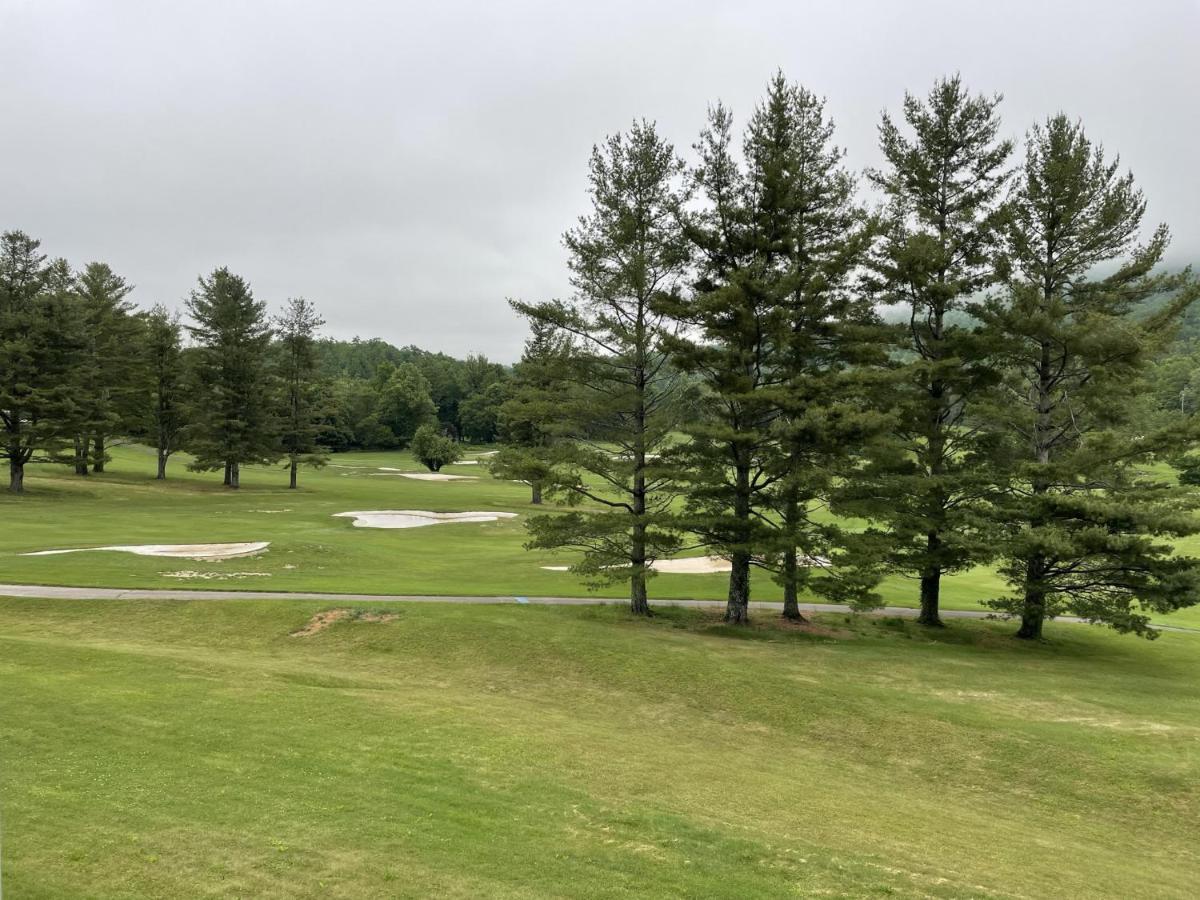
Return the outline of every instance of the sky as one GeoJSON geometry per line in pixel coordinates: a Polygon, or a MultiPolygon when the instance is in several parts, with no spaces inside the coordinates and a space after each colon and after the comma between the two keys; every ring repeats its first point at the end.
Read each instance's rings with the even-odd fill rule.
{"type": "Polygon", "coordinates": [[[274,311],[291,295],[316,302],[333,338],[372,337],[461,356],[474,351],[507,363],[518,358],[526,329],[504,299],[543,300],[570,294],[561,235],[587,208],[587,161],[592,145],[640,118],[651,119],[687,160],[709,104],[721,99],[743,124],[776,68],[824,97],[852,169],[878,164],[876,130],[882,110],[898,111],[906,90],[923,95],[938,77],[958,71],[976,92],[1003,93],[1004,134],[1017,139],[1037,120],[1065,110],[1132,171],[1148,198],[1148,226],[1163,220],[1173,228],[1172,262],[1200,260],[1200,0],[986,2],[917,0],[822,2],[421,2],[159,2],[0,0],[0,229],[21,228],[76,266],[102,259],[134,283],[137,303],[181,308],[198,275],[223,265],[244,276],[274,311]]]}

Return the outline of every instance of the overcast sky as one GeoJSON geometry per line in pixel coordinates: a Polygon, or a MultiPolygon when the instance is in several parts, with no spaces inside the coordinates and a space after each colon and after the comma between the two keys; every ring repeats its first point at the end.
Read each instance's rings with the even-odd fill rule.
{"type": "Polygon", "coordinates": [[[135,283],[138,303],[179,306],[200,273],[225,264],[250,280],[257,296],[275,308],[288,296],[305,295],[320,305],[333,337],[372,336],[461,355],[474,350],[506,362],[518,356],[525,331],[504,298],[545,299],[567,293],[561,234],[586,207],[586,161],[592,144],[638,117],[652,118],[687,157],[710,101],[723,99],[742,123],[776,67],[825,97],[855,169],[876,163],[875,130],[882,109],[897,110],[905,88],[923,94],[937,76],[958,71],[975,91],[1004,92],[1004,129],[1015,138],[1045,115],[1066,110],[1131,168],[1148,195],[1150,217],[1173,227],[1173,259],[1200,259],[1200,4],[1194,0],[1107,2],[717,2],[467,3],[135,2],[0,0],[0,228],[22,228],[77,266],[102,259],[135,283]]]}

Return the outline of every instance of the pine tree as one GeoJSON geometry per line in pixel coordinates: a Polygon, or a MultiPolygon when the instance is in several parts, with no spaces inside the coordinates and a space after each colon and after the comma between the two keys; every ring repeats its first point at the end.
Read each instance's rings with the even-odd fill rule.
{"type": "Polygon", "coordinates": [[[216,269],[208,278],[201,277],[186,306],[194,324],[186,327],[197,344],[195,352],[196,393],[189,413],[188,446],[195,458],[188,468],[198,471],[224,470],[224,483],[231,488],[239,487],[241,463],[269,464],[277,458],[277,423],[273,413],[273,384],[269,364],[271,332],[267,324],[265,304],[255,300],[247,282],[225,268],[216,269]]]}
{"type": "Polygon", "coordinates": [[[990,544],[981,507],[989,491],[985,422],[972,414],[972,404],[998,380],[972,321],[962,315],[973,308],[977,295],[995,281],[996,226],[1013,143],[998,138],[1000,97],[972,96],[957,76],[938,81],[925,99],[906,94],[903,113],[909,136],[885,113],[878,133],[887,166],[869,177],[889,198],[892,223],[876,262],[881,299],[905,306],[909,322],[897,331],[898,366],[891,400],[896,412],[895,441],[877,446],[872,466],[861,474],[859,493],[870,500],[860,508],[866,515],[886,521],[892,545],[891,566],[920,578],[920,623],[939,626],[940,585],[943,574],[964,570],[988,558],[990,544]]]}
{"type": "Polygon", "coordinates": [[[568,359],[564,380],[555,385],[562,435],[548,481],[549,491],[573,504],[586,499],[604,511],[538,517],[529,521],[532,548],[577,548],[583,555],[575,570],[598,582],[629,578],[631,611],[648,615],[647,581],[654,559],[676,551],[679,539],[667,525],[669,507],[676,495],[670,467],[658,460],[681,421],[684,381],[672,367],[661,342],[676,326],[655,307],[661,298],[675,294],[690,255],[680,224],[686,196],[682,187],[683,165],[671,145],[660,138],[653,124],[642,121],[593,150],[588,174],[592,209],[565,237],[575,294],[570,301],[513,305],[525,316],[572,336],[576,350],[568,359]]]}
{"type": "Polygon", "coordinates": [[[162,304],[155,306],[145,318],[145,351],[148,395],[146,430],[155,444],[157,463],[156,479],[165,480],[169,456],[175,451],[184,428],[185,374],[181,327],[177,316],[170,314],[162,304]]]}
{"type": "Polygon", "coordinates": [[[565,377],[567,362],[572,351],[570,339],[551,324],[530,320],[531,333],[525,344],[521,360],[516,364],[508,395],[498,411],[498,436],[503,445],[492,458],[490,464],[491,473],[498,478],[525,482],[531,486],[531,505],[542,505],[544,487],[550,476],[551,460],[557,437],[563,430],[558,421],[559,408],[555,390],[565,377]]]}
{"type": "Polygon", "coordinates": [[[140,342],[142,325],[134,314],[134,307],[126,298],[133,286],[104,263],[94,262],[88,264],[75,280],[75,290],[80,302],[88,347],[80,370],[78,403],[81,411],[81,428],[76,440],[76,474],[87,475],[89,460],[94,472],[103,472],[107,456],[107,437],[132,423],[137,416],[141,382],[140,369],[144,362],[140,342]]]}
{"type": "Polygon", "coordinates": [[[324,465],[326,458],[317,441],[322,414],[319,375],[320,365],[316,342],[317,331],[324,323],[311,302],[304,298],[293,298],[288,301],[284,314],[276,319],[276,331],[280,354],[279,374],[282,384],[283,408],[280,438],[289,470],[289,488],[296,489],[298,481],[298,468],[301,463],[314,466],[324,465]]]}
{"type": "Polygon", "coordinates": [[[1006,281],[1003,292],[989,301],[984,316],[991,339],[1006,369],[1006,402],[996,404],[992,415],[1005,429],[1011,466],[996,512],[1004,527],[1000,571],[1015,593],[992,603],[997,609],[1021,615],[1020,638],[1039,638],[1046,617],[1067,613],[1153,638],[1148,612],[1164,613],[1200,601],[1200,559],[1175,556],[1168,540],[1200,532],[1192,514],[1197,498],[1143,470],[1149,459],[1178,450],[1184,430],[1172,428],[1149,434],[1136,427],[1137,398],[1153,358],[1200,289],[1189,272],[1173,275],[1153,274],[1168,244],[1168,229],[1161,225],[1146,244],[1136,244],[1146,202],[1131,177],[1089,140],[1080,125],[1059,114],[1029,133],[1024,164],[1005,219],[1006,281]],[[1149,317],[1134,317],[1134,310],[1155,294],[1172,297],[1149,317]]]}
{"type": "Polygon", "coordinates": [[[10,475],[9,491],[23,493],[25,464],[38,460],[62,462],[70,458],[65,452],[80,417],[74,390],[84,347],[82,324],[77,302],[70,289],[69,267],[62,260],[48,264],[39,242],[16,230],[0,235],[0,425],[0,459],[8,459],[10,475]]]}
{"type": "Polygon", "coordinates": [[[755,559],[774,572],[783,589],[785,618],[801,619],[797,597],[805,585],[843,601],[862,591],[864,571],[843,550],[850,537],[826,515],[838,485],[854,463],[853,450],[882,425],[881,417],[871,409],[869,385],[876,370],[869,363],[880,363],[878,322],[869,296],[858,287],[856,274],[868,251],[874,228],[855,201],[855,181],[842,164],[843,151],[832,143],[834,126],[825,116],[823,100],[777,73],[747,133],[749,243],[760,270],[761,285],[784,311],[776,350],[781,377],[774,391],[777,480],[764,495],[764,504],[775,514],[761,517],[760,524],[773,533],[755,559]],[[832,569],[827,563],[837,555],[840,565],[832,569]]]}

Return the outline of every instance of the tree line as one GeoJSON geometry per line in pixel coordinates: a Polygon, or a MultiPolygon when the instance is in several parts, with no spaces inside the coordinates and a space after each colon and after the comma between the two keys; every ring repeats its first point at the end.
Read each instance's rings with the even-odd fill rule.
{"type": "Polygon", "coordinates": [[[243,278],[222,267],[201,278],[187,299],[185,321],[160,306],[139,311],[129,298],[133,286],[104,263],[92,262],[75,272],[65,260],[47,258],[38,241],[17,230],[0,236],[0,458],[8,461],[10,491],[23,492],[25,465],[36,460],[67,463],[81,476],[104,471],[113,439],[138,439],[156,450],[158,480],[167,478],[169,458],[181,449],[191,454],[190,470],[222,472],[225,485],[237,489],[242,465],[284,463],[294,489],[301,465],[322,466],[330,450],[408,447],[433,470],[459,457],[458,438],[493,441],[509,370],[478,355],[461,360],[412,348],[399,350],[381,341],[341,342],[320,337],[323,321],[312,301],[295,297],[273,318],[243,278]]]}
{"type": "Polygon", "coordinates": [[[805,592],[862,607],[879,606],[878,582],[889,572],[910,576],[917,586],[922,624],[939,626],[942,578],[978,565],[995,564],[1009,589],[988,603],[1020,618],[1019,637],[1039,638],[1046,618],[1067,613],[1152,638],[1148,617],[1198,602],[1200,561],[1173,553],[1172,540],[1198,531],[1194,495],[1151,467],[1186,455],[1197,433],[1191,418],[1154,413],[1155,373],[1199,288],[1191,273],[1159,270],[1170,236],[1164,225],[1142,234],[1146,201],[1130,175],[1074,119],[1059,113],[1030,128],[1020,145],[1001,134],[1000,96],[973,94],[957,76],[939,80],[925,96],[905,95],[899,115],[883,114],[878,131],[882,165],[863,174],[849,171],[822,98],[779,73],[738,133],[730,109],[713,104],[688,162],[645,120],[594,148],[589,165],[590,209],[565,236],[573,293],[567,300],[511,303],[532,329],[501,414],[507,442],[494,467],[569,507],[530,521],[530,547],[580,550],[577,571],[598,581],[627,580],[632,611],[646,614],[653,561],[688,548],[705,548],[731,561],[726,620],[747,622],[753,572],[764,572],[783,588],[785,617],[801,619],[798,598],[805,592]]]}

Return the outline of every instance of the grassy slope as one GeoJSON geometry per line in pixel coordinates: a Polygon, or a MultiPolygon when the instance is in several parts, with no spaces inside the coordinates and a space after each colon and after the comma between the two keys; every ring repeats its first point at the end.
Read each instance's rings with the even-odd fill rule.
{"type": "MultiPolygon", "coordinates": [[[[449,466],[448,473],[483,476],[479,481],[448,483],[420,482],[345,466],[389,466],[409,471],[424,471],[405,453],[343,454],[333,458],[338,466],[302,474],[300,491],[288,491],[282,469],[248,469],[239,492],[222,489],[217,473],[187,473],[182,460],[172,461],[170,481],[153,481],[153,457],[145,447],[118,447],[108,474],[80,479],[63,466],[31,466],[26,498],[13,498],[0,492],[0,581],[122,587],[206,587],[347,592],[509,595],[583,595],[588,590],[573,574],[543,571],[542,565],[570,563],[570,557],[524,551],[524,519],[531,513],[526,485],[494,480],[479,466],[449,466]],[[272,540],[272,550],[258,559],[212,563],[157,559],[110,553],[90,553],[53,557],[21,557],[19,553],[44,549],[142,543],[182,543],[272,540]],[[335,512],[382,508],[451,511],[496,509],[518,513],[520,518],[488,524],[448,525],[397,531],[355,529],[348,519],[332,518],[335,512]],[[216,576],[211,579],[168,577],[181,571],[216,576]],[[239,571],[267,574],[234,577],[239,571]]],[[[1002,586],[989,570],[980,570],[944,580],[944,601],[947,608],[978,608],[981,600],[1000,594],[1002,586]]],[[[726,594],[723,575],[655,577],[651,596],[720,599],[726,594]]],[[[899,576],[885,583],[884,597],[892,605],[914,605],[916,586],[899,576]]],[[[780,591],[765,573],[755,574],[754,599],[780,600],[780,591]]],[[[1200,627],[1200,608],[1169,617],[1174,623],[1200,627]]],[[[601,589],[604,596],[622,597],[624,584],[601,589]]]]}
{"type": "Polygon", "coordinates": [[[4,798],[4,883],[12,897],[225,896],[696,896],[1187,897],[1200,879],[1196,834],[1200,828],[1200,635],[1167,634],[1153,644],[1068,625],[1051,626],[1049,645],[1019,645],[996,623],[964,623],[932,640],[910,623],[824,618],[837,634],[815,635],[764,627],[738,635],[695,611],[672,610],[650,622],[634,622],[613,608],[404,606],[389,624],[343,623],[310,638],[287,636],[327,603],[155,603],[0,600],[0,789],[4,798]]]}

